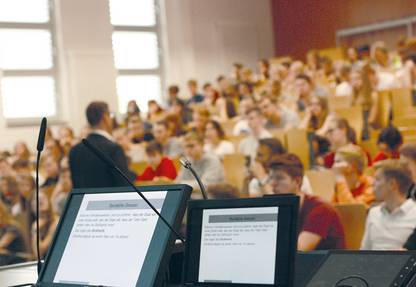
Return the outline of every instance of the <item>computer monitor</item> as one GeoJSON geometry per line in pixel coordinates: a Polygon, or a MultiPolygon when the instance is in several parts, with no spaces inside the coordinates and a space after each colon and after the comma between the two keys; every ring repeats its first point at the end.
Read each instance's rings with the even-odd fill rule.
{"type": "Polygon", "coordinates": [[[199,286],[292,286],[297,237],[296,226],[299,203],[299,196],[280,196],[263,198],[215,200],[204,201],[200,200],[190,201],[188,205],[187,226],[187,241],[185,255],[185,283],[199,286]]]}
{"type": "MultiPolygon", "coordinates": [[[[88,285],[99,286],[146,286],[151,287],[160,285],[176,238],[174,234],[169,229],[131,187],[114,188],[76,189],[72,191],[69,197],[43,268],[38,280],[37,286],[84,286],[88,285]]],[[[154,186],[138,187],[146,197],[172,226],[175,230],[179,229],[192,188],[186,185],[167,185],[165,186],[154,186]]]]}

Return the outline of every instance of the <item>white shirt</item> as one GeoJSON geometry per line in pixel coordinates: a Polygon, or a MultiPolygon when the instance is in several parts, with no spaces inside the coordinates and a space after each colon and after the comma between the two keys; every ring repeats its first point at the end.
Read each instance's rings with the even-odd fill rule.
{"type": "Polygon", "coordinates": [[[384,203],[370,209],[366,223],[365,233],[361,245],[361,249],[368,250],[394,250],[401,249],[408,238],[416,227],[416,203],[411,199],[407,199],[401,206],[391,213],[387,210],[384,203]]]}
{"type": "Polygon", "coordinates": [[[204,151],[208,153],[212,153],[216,155],[221,159],[223,159],[224,155],[231,154],[235,153],[235,149],[233,143],[229,142],[231,141],[221,140],[219,144],[215,147],[208,143],[204,145],[204,151]]]}
{"type": "Polygon", "coordinates": [[[267,130],[263,129],[260,134],[257,138],[255,137],[251,134],[246,137],[240,142],[239,147],[239,152],[247,156],[250,156],[252,161],[254,161],[259,143],[259,140],[262,139],[268,138],[272,138],[272,136],[267,130]]]}
{"type": "Polygon", "coordinates": [[[345,96],[352,97],[353,93],[353,89],[351,85],[346,81],[344,81],[337,85],[335,91],[335,96],[345,96]]]}
{"type": "Polygon", "coordinates": [[[250,129],[248,125],[248,120],[244,119],[240,119],[235,125],[233,129],[233,135],[236,136],[244,134],[246,134],[250,133],[250,129]]]}
{"type": "Polygon", "coordinates": [[[94,129],[89,133],[92,133],[100,135],[108,139],[109,140],[114,142],[115,141],[111,134],[110,135],[107,131],[99,129],[94,129]]]}

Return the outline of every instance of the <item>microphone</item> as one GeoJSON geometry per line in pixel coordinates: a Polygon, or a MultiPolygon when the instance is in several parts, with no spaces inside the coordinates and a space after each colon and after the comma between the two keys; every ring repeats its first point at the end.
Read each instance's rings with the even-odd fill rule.
{"type": "Polygon", "coordinates": [[[93,153],[101,160],[123,177],[125,180],[135,191],[147,204],[157,215],[164,223],[176,236],[184,245],[185,241],[181,236],[167,221],[159,212],[153,205],[143,194],[134,184],[128,177],[127,175],[123,173],[117,165],[106,155],[103,152],[93,145],[86,139],[82,139],[82,143],[93,153]]]}
{"type": "Polygon", "coordinates": [[[44,117],[41,122],[41,124],[38,139],[37,146],[37,150],[38,152],[42,152],[44,147],[45,138],[47,125],[47,121],[46,117],[44,117]]]}
{"type": "Polygon", "coordinates": [[[38,153],[37,152],[36,171],[36,240],[37,262],[37,272],[39,276],[42,266],[42,264],[40,256],[40,241],[39,218],[39,205],[40,207],[39,200],[39,168],[41,152],[43,151],[45,139],[47,125],[47,121],[46,117],[43,117],[41,123],[40,128],[37,145],[37,149],[38,153]]]}
{"type": "Polygon", "coordinates": [[[179,160],[182,166],[190,171],[196,180],[200,188],[202,195],[205,200],[208,199],[207,193],[206,192],[205,187],[202,182],[200,178],[197,174],[193,168],[191,163],[187,158],[183,157],[181,157],[180,160],[179,160]]]}

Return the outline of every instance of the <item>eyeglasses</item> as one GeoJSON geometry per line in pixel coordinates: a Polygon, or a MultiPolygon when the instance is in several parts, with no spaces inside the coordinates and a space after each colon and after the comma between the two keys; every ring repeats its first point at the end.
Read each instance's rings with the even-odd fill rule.
{"type": "Polygon", "coordinates": [[[194,144],[185,144],[185,148],[190,149],[194,148],[196,145],[194,144]]]}

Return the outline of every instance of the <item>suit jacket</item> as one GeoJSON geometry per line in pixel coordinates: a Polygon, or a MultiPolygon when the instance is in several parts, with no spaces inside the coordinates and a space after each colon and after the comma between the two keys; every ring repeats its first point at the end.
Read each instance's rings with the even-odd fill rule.
{"type": "MultiPolygon", "coordinates": [[[[127,186],[128,184],[120,175],[107,165],[83,144],[79,143],[70,150],[69,157],[69,163],[73,185],[74,188],[108,187],[121,186],[127,186]]],[[[130,179],[134,180],[135,174],[129,171],[127,158],[121,146],[101,135],[92,133],[86,138],[90,143],[99,149],[113,161],[122,171],[128,175],[130,179]]]]}

